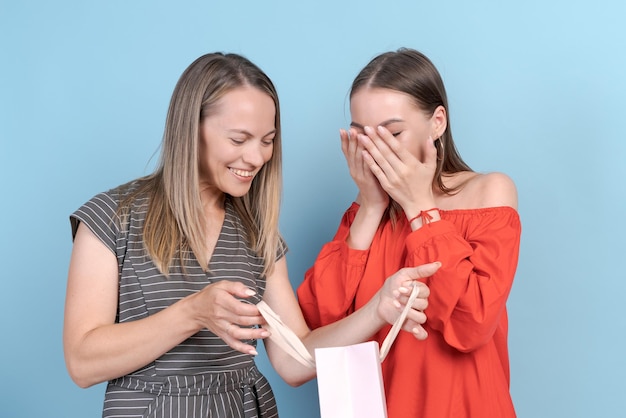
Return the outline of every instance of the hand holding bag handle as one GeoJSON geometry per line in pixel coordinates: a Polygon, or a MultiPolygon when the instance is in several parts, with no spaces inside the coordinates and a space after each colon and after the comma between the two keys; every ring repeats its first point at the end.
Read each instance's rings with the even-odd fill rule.
{"type": "Polygon", "coordinates": [[[387,355],[391,347],[403,325],[409,312],[412,307],[413,303],[417,297],[419,293],[419,289],[417,285],[413,282],[413,288],[408,301],[403,310],[400,316],[397,318],[382,344],[380,352],[380,360],[382,364],[387,355]]]}
{"type": "Polygon", "coordinates": [[[304,345],[294,332],[285,325],[277,314],[263,301],[257,303],[257,307],[267,323],[265,326],[271,334],[269,338],[286,352],[303,365],[310,368],[315,368],[315,361],[304,345]]]}
{"type": "MultiPolygon", "coordinates": [[[[266,326],[271,334],[269,338],[295,359],[307,367],[315,368],[315,361],[304,345],[296,335],[282,322],[277,314],[263,301],[256,304],[260,312],[266,321],[266,326]]],[[[380,352],[380,362],[384,361],[406,318],[413,304],[419,293],[419,287],[413,282],[413,288],[408,301],[400,315],[396,320],[393,325],[382,344],[380,352]]]]}

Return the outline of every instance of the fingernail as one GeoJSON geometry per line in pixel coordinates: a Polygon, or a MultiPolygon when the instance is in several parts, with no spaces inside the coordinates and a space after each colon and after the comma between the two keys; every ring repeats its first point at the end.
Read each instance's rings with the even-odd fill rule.
{"type": "Polygon", "coordinates": [[[258,353],[255,349],[251,349],[249,352],[249,354],[256,356],[258,355],[258,353]]]}
{"type": "Polygon", "coordinates": [[[267,331],[263,331],[261,334],[261,337],[265,338],[270,336],[271,334],[271,333],[267,331]]]}
{"type": "Polygon", "coordinates": [[[398,302],[400,301],[394,300],[393,303],[396,308],[400,308],[401,306],[402,305],[398,302]]]}
{"type": "Polygon", "coordinates": [[[400,287],[399,286],[398,291],[402,293],[407,293],[408,291],[408,289],[404,287],[400,287]]]}
{"type": "Polygon", "coordinates": [[[253,296],[257,294],[256,293],[254,290],[248,288],[248,289],[245,290],[245,294],[249,296],[253,296]]]}

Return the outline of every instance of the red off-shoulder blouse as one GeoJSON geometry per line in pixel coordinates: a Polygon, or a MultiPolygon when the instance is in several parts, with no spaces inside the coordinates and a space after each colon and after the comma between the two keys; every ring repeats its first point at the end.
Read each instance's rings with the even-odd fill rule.
{"type": "MultiPolygon", "coordinates": [[[[413,232],[403,216],[393,227],[389,220],[380,226],[369,250],[354,250],[347,246],[346,239],[358,208],[355,202],[345,213],[334,239],[325,245],[297,291],[299,302],[309,326],[315,328],[337,321],[364,305],[378,291],[385,279],[403,267],[414,266],[438,260],[443,266],[431,277],[423,280],[431,290],[425,328],[430,336],[421,342],[405,331],[400,333],[382,366],[389,418],[463,418],[516,417],[509,390],[510,375],[507,342],[508,326],[506,304],[517,266],[521,231],[521,224],[517,211],[510,207],[441,211],[441,220],[427,224],[413,232]]],[[[381,344],[389,329],[388,325],[373,337],[381,344]]]]}

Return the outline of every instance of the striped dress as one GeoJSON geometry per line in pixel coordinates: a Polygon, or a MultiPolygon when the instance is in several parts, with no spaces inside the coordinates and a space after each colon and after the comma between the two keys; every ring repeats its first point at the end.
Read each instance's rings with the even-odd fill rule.
{"type": "MultiPolygon", "coordinates": [[[[209,330],[204,329],[137,371],[108,382],[103,409],[103,417],[197,418],[211,417],[230,418],[278,417],[274,395],[267,380],[257,369],[252,356],[233,350],[209,330]]],[[[224,223],[210,262],[210,273],[205,273],[191,253],[187,261],[184,273],[178,260],[172,268],[168,279],[159,272],[144,250],[142,236],[147,206],[147,198],[135,198],[127,222],[120,226],[116,216],[117,207],[131,187],[117,188],[95,196],[70,216],[73,237],[81,221],[117,256],[119,271],[119,303],[116,321],[120,323],[142,319],[156,313],[188,295],[199,291],[209,284],[221,280],[240,281],[257,293],[248,300],[253,303],[259,302],[265,290],[265,278],[262,274],[263,260],[254,254],[246,243],[246,235],[239,218],[230,201],[226,201],[224,223]]],[[[286,249],[278,253],[278,258],[284,256],[286,249]]],[[[256,347],[256,340],[245,341],[256,347]]]]}

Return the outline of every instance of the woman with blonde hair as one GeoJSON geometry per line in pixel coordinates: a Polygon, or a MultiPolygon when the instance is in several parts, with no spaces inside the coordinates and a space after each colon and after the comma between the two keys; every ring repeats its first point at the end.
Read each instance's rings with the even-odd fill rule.
{"type": "MultiPolygon", "coordinates": [[[[69,374],[81,388],[108,381],[102,417],[276,417],[277,409],[271,387],[255,366],[256,341],[271,336],[256,305],[262,301],[269,305],[312,353],[315,347],[351,344],[365,340],[387,323],[393,322],[406,295],[399,292],[409,281],[434,273],[437,264],[402,270],[391,276],[369,304],[345,320],[313,332],[306,326],[288,278],[285,257],[288,248],[279,233],[278,225],[281,190],[281,139],[279,101],[273,82],[255,65],[241,55],[214,53],[198,57],[183,73],[174,90],[167,115],[160,162],[154,173],[95,196],[70,216],[74,243],[69,267],[64,330],[64,351],[69,374]]],[[[280,376],[293,386],[314,378],[315,370],[296,362],[271,339],[264,340],[269,359],[280,376]]],[[[420,327],[429,289],[421,284],[421,298],[414,303],[406,327],[420,327]]]]}

